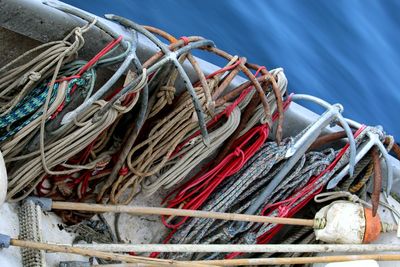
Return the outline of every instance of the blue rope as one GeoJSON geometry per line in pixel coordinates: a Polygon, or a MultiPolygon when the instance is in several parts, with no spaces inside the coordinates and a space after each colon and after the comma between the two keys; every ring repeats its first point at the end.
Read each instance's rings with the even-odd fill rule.
{"type": "MultiPolygon", "coordinates": [[[[21,119],[25,117],[35,111],[41,106],[42,106],[47,96],[48,89],[43,85],[33,90],[32,93],[23,98],[18,104],[11,112],[4,116],[0,117],[0,128],[4,128],[21,119]]],[[[57,90],[59,84],[55,84],[54,89],[57,90]]],[[[54,91],[52,97],[55,95],[56,91],[54,91]]]]}
{"type": "MultiPolygon", "coordinates": [[[[14,123],[23,119],[30,116],[19,125],[9,130],[4,134],[0,136],[0,142],[2,142],[9,138],[13,136],[26,126],[28,125],[43,114],[43,110],[41,108],[44,104],[49,90],[48,81],[39,87],[35,89],[20,102],[11,112],[4,116],[0,118],[0,128],[4,128],[10,126],[14,123]]],[[[66,103],[70,102],[71,96],[71,90],[74,85],[76,85],[79,87],[86,87],[87,81],[88,76],[85,75],[85,77],[77,79],[72,79],[68,84],[66,91],[66,103]]],[[[54,101],[57,94],[57,90],[59,87],[59,83],[55,83],[53,92],[50,101],[51,105],[54,101]]]]}
{"type": "MultiPolygon", "coordinates": [[[[49,90],[48,81],[34,89],[26,96],[7,114],[0,117],[0,142],[2,142],[13,136],[43,114],[42,106],[44,105],[49,90]],[[19,125],[12,125],[20,122],[22,122],[19,125]],[[7,127],[13,129],[6,129],[7,127]]],[[[125,57],[129,49],[119,55],[113,57],[109,56],[114,52],[116,47],[105,55],[105,58],[102,59],[79,78],[69,81],[66,91],[65,103],[68,104],[71,100],[71,91],[74,85],[78,85],[78,88],[83,88],[83,92],[90,96],[94,86],[94,81],[96,78],[96,72],[93,67],[96,66],[112,64],[119,61],[125,57]]],[[[63,76],[75,75],[77,71],[87,63],[86,61],[78,60],[63,67],[61,72],[63,76]]],[[[53,103],[56,97],[57,90],[59,87],[59,83],[55,83],[49,105],[53,103]]]]}

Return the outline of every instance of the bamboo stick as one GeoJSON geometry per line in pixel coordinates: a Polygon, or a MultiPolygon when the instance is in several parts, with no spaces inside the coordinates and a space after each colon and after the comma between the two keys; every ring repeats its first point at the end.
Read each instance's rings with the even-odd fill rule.
{"type": "Polygon", "coordinates": [[[171,252],[200,253],[214,252],[218,253],[229,252],[260,253],[303,253],[308,252],[312,253],[349,252],[357,253],[366,252],[389,251],[400,252],[400,245],[380,244],[296,244],[269,244],[265,245],[261,244],[241,244],[237,245],[227,244],[77,244],[72,247],[87,248],[94,249],[99,251],[118,252],[171,252]]]}
{"type": "Polygon", "coordinates": [[[194,261],[192,262],[201,263],[214,264],[218,266],[229,266],[252,265],[273,265],[296,264],[303,264],[324,263],[328,263],[350,261],[365,260],[388,261],[400,261],[400,254],[363,254],[359,255],[341,255],[327,256],[305,257],[279,258],[262,258],[240,259],[217,260],[201,261],[194,261]]]}
{"type": "Polygon", "coordinates": [[[13,246],[42,250],[55,252],[77,254],[85,256],[96,257],[108,260],[123,261],[129,263],[137,263],[146,264],[154,266],[180,266],[184,267],[195,266],[199,267],[210,266],[214,266],[214,265],[205,263],[183,262],[172,260],[160,259],[137,256],[125,255],[115,253],[105,252],[84,248],[75,247],[56,244],[51,244],[31,241],[15,239],[11,239],[10,244],[13,246]]]}
{"type": "MultiPolygon", "coordinates": [[[[363,254],[361,255],[342,255],[328,256],[306,257],[279,258],[262,258],[240,259],[219,260],[205,261],[192,261],[197,263],[201,262],[214,264],[218,266],[232,266],[251,265],[255,266],[264,265],[273,265],[296,264],[303,264],[326,263],[339,262],[352,261],[365,260],[388,261],[400,261],[400,254],[363,254]]],[[[100,265],[103,267],[134,267],[139,265],[127,264],[108,264],[104,265],[100,265]]],[[[92,265],[95,266],[100,266],[98,265],[92,265]]],[[[146,264],[145,266],[150,266],[146,264]]]]}
{"type": "Polygon", "coordinates": [[[52,204],[52,209],[61,210],[88,211],[98,213],[104,212],[125,213],[136,215],[165,215],[191,217],[204,218],[238,221],[242,221],[262,223],[284,224],[291,225],[297,225],[313,227],[314,225],[314,220],[310,219],[284,218],[241,214],[212,212],[197,210],[177,209],[153,207],[144,207],[121,205],[115,205],[93,204],[86,203],[60,202],[54,201],[52,204]]]}

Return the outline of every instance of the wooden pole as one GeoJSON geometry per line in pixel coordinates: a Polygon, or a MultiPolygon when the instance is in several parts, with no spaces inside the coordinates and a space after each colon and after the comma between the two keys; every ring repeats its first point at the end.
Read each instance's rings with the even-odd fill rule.
{"type": "Polygon", "coordinates": [[[358,253],[385,251],[400,252],[400,245],[382,244],[265,244],[198,244],[75,244],[74,247],[93,249],[101,251],[116,252],[169,252],[174,253],[178,252],[189,253],[206,253],[213,252],[220,253],[227,252],[262,253],[304,253],[306,252],[315,253],[349,252],[358,253]]]}
{"type": "Polygon", "coordinates": [[[160,215],[179,216],[215,219],[237,221],[242,221],[262,223],[284,224],[291,225],[298,225],[312,227],[314,226],[314,220],[309,219],[284,218],[263,216],[229,213],[213,212],[197,210],[163,208],[153,207],[142,207],[122,205],[115,205],[93,204],[86,203],[64,202],[52,202],[52,209],[61,210],[87,211],[91,212],[100,213],[104,212],[125,213],[136,215],[160,215]]]}
{"type": "Polygon", "coordinates": [[[115,253],[105,252],[90,249],[74,247],[62,245],[37,242],[24,240],[15,239],[11,239],[10,244],[13,246],[56,252],[62,253],[66,253],[77,254],[90,257],[96,257],[108,260],[123,261],[129,263],[138,263],[145,264],[153,266],[180,266],[185,267],[194,266],[198,267],[211,266],[215,266],[207,263],[183,262],[172,260],[160,259],[137,256],[124,255],[115,253]]]}
{"type": "Polygon", "coordinates": [[[365,260],[388,261],[400,261],[400,254],[364,254],[359,255],[343,255],[327,256],[305,257],[279,258],[263,258],[241,259],[218,260],[200,261],[193,261],[199,263],[213,264],[219,266],[230,266],[253,265],[274,265],[297,264],[328,263],[350,261],[365,260]]]}
{"type": "MultiPolygon", "coordinates": [[[[400,254],[365,254],[363,255],[342,255],[328,256],[306,257],[279,258],[263,258],[241,259],[220,260],[204,261],[193,261],[196,262],[209,263],[214,264],[218,266],[228,266],[253,265],[253,266],[268,265],[298,264],[330,263],[337,262],[365,260],[388,261],[400,261],[400,254]]],[[[108,264],[104,265],[93,265],[100,267],[135,267],[139,265],[133,264],[108,264]]],[[[146,264],[145,266],[150,266],[146,264]]]]}

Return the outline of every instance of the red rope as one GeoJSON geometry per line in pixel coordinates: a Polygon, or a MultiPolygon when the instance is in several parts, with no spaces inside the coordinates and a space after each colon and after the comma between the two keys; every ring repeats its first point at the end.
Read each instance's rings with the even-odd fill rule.
{"type": "Polygon", "coordinates": [[[78,73],[77,75],[81,75],[94,65],[98,60],[106,54],[118,44],[120,43],[123,38],[121,34],[118,38],[112,41],[97,54],[88,62],[82,68],[78,73]]]}
{"type": "MultiPolygon", "coordinates": [[[[90,178],[97,173],[102,173],[107,170],[103,170],[108,164],[103,163],[104,166],[100,166],[102,170],[92,172],[92,170],[84,170],[78,171],[74,173],[66,175],[58,175],[54,176],[46,175],[42,180],[36,187],[37,194],[40,196],[46,195],[45,189],[47,191],[51,190],[55,183],[59,181],[65,181],[65,183],[69,188],[73,189],[79,188],[79,183],[81,186],[78,193],[79,199],[83,199],[88,192],[89,182],[90,178]],[[48,181],[53,186],[47,187],[43,186],[45,181],[48,181]],[[74,175],[80,175],[76,178],[74,178],[74,175]]],[[[105,129],[95,140],[78,153],[72,158],[68,159],[67,164],[83,164],[87,162],[89,158],[94,145],[100,136],[104,133],[105,129]]],[[[56,170],[66,170],[59,165],[56,168],[56,170]]]]}
{"type": "Polygon", "coordinates": [[[184,44],[184,46],[187,46],[188,45],[190,41],[188,37],[184,36],[180,37],[179,39],[183,40],[184,44]]]}
{"type": "MultiPolygon", "coordinates": [[[[269,127],[265,124],[254,127],[242,136],[236,140],[232,147],[237,147],[229,154],[216,166],[204,174],[204,170],[200,172],[186,183],[175,191],[167,196],[163,203],[175,192],[178,192],[174,198],[168,201],[168,208],[180,207],[183,203],[183,209],[192,209],[194,210],[200,208],[209,197],[215,190],[226,178],[231,176],[241,169],[246,162],[255,154],[268,138],[269,132],[269,127]]],[[[162,216],[162,221],[165,226],[172,229],[178,229],[189,217],[185,217],[175,224],[168,223],[165,216],[162,216]]],[[[286,110],[291,100],[290,96],[285,102],[284,106],[286,110]]],[[[274,113],[273,120],[278,119],[278,114],[274,113]]],[[[238,104],[241,100],[240,99],[232,105],[238,104]]]]}
{"type": "MultiPolygon", "coordinates": [[[[205,174],[193,180],[182,189],[173,200],[169,201],[169,208],[178,206],[182,203],[185,203],[182,208],[185,209],[198,209],[208,198],[215,190],[217,186],[223,182],[225,178],[230,176],[237,172],[258,149],[266,140],[269,132],[267,127],[262,126],[258,126],[249,131],[244,137],[245,141],[215,167],[205,174]],[[254,139],[255,135],[260,135],[253,144],[248,146],[249,142],[254,139]],[[242,148],[248,145],[247,150],[242,148]]],[[[168,224],[164,216],[162,218],[163,224],[169,228],[175,229],[182,225],[188,218],[188,217],[183,218],[179,223],[174,224],[168,224]]]]}
{"type": "Polygon", "coordinates": [[[55,83],[58,83],[64,81],[68,81],[75,78],[80,78],[84,72],[85,72],[90,68],[102,57],[106,54],[112,49],[119,43],[120,43],[123,37],[122,38],[122,35],[115,39],[113,40],[109,43],[98,53],[82,67],[76,75],[71,76],[62,78],[55,81],[55,83]]]}
{"type": "MultiPolygon", "coordinates": [[[[82,67],[76,75],[61,78],[55,81],[55,83],[59,83],[65,81],[69,81],[73,79],[77,79],[81,77],[83,73],[84,73],[89,69],[99,60],[112,49],[118,44],[120,43],[122,39],[122,35],[115,39],[108,44],[97,54],[82,67]]],[[[65,101],[63,101],[57,109],[50,117],[50,119],[54,119],[63,109],[65,106],[65,101]]],[[[73,94],[78,86],[75,84],[71,89],[70,94],[73,94]]]]}
{"type": "MultiPolygon", "coordinates": [[[[248,87],[242,91],[238,98],[231,104],[225,108],[222,112],[218,114],[211,120],[206,124],[207,128],[209,128],[215,125],[223,116],[227,117],[231,116],[230,115],[233,111],[244,99],[247,95],[254,87],[255,86],[250,86],[248,87]]],[[[188,142],[197,136],[199,136],[201,132],[200,130],[195,131],[192,135],[188,137],[178,145],[170,157],[171,158],[177,154],[188,142]]],[[[262,65],[257,71],[255,75],[256,77],[260,72],[261,70],[266,68],[262,65]]]]}
{"type": "MultiPolygon", "coordinates": [[[[329,171],[332,171],[333,169],[349,147],[348,142],[341,150],[337,155],[332,163],[323,171],[318,175],[314,177],[308,182],[306,186],[297,192],[296,195],[285,200],[271,204],[266,205],[260,214],[266,216],[270,215],[274,211],[270,208],[276,208],[279,212],[277,217],[282,217],[291,218],[300,210],[306,205],[318,194],[323,190],[323,185],[322,185],[310,195],[300,202],[295,206],[294,205],[297,201],[311,192],[315,187],[315,183],[324,175],[329,171]],[[285,205],[283,204],[288,203],[285,205]]],[[[271,241],[271,240],[281,229],[284,225],[277,225],[270,230],[257,238],[257,244],[265,244],[271,241]]],[[[244,253],[238,252],[228,254],[225,258],[228,259],[232,259],[244,253]]],[[[365,129],[364,125],[358,129],[354,135],[356,137],[365,129]]]]}
{"type": "Polygon", "coordinates": [[[206,79],[208,79],[212,78],[217,75],[221,73],[223,73],[227,71],[229,71],[235,68],[240,64],[241,64],[242,61],[239,58],[234,64],[227,66],[216,71],[212,73],[207,76],[206,75],[206,79]]]}

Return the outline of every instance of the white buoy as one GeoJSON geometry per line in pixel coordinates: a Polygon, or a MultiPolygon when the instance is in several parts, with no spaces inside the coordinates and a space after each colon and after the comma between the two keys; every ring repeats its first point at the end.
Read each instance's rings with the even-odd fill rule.
{"type": "Polygon", "coordinates": [[[369,243],[377,239],[381,231],[381,222],[379,216],[377,215],[373,218],[371,209],[364,207],[360,203],[356,203],[348,201],[336,201],[319,210],[315,216],[315,220],[324,220],[326,223],[322,229],[315,229],[316,239],[327,243],[336,244],[358,244],[369,243]]]}

